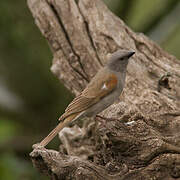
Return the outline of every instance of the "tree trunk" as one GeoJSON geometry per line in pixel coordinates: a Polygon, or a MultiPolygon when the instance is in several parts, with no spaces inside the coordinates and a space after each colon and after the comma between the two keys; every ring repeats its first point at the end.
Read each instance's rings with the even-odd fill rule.
{"type": "Polygon", "coordinates": [[[30,155],[35,166],[42,172],[48,175],[53,179],[119,179],[127,180],[132,179],[175,179],[180,178],[180,62],[174,56],[170,55],[141,33],[135,33],[128,27],[117,17],[108,10],[101,0],[28,0],[28,5],[34,17],[36,23],[43,35],[48,41],[53,54],[53,63],[51,69],[54,74],[63,82],[68,89],[76,95],[81,92],[100,67],[104,65],[108,58],[108,54],[113,52],[118,49],[133,49],[136,53],[128,65],[128,69],[125,88],[121,97],[117,102],[100,114],[104,117],[97,117],[95,121],[84,124],[81,128],[76,125],[70,128],[66,128],[59,134],[62,144],[60,147],[60,152],[43,148],[39,149],[34,149],[30,155]]]}

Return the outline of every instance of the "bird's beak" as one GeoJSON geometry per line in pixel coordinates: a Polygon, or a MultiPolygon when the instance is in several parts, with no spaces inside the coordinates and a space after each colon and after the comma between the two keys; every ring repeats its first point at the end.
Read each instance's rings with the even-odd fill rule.
{"type": "Polygon", "coordinates": [[[127,57],[129,58],[135,54],[135,51],[131,51],[127,53],[127,57]]]}

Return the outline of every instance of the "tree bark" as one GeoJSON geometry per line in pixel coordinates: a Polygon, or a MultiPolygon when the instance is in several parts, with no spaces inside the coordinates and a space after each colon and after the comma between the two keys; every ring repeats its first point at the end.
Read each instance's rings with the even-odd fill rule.
{"type": "Polygon", "coordinates": [[[68,89],[76,95],[81,92],[100,67],[106,63],[108,59],[108,54],[113,52],[118,49],[133,49],[136,53],[128,65],[128,69],[125,88],[121,97],[117,102],[100,114],[104,117],[97,117],[96,121],[84,124],[81,128],[76,125],[70,128],[66,128],[59,134],[62,144],[60,147],[60,152],[43,148],[39,149],[34,149],[30,155],[35,166],[42,172],[54,179],[126,179],[175,179],[180,178],[180,62],[173,56],[163,50],[155,43],[142,34],[133,32],[130,28],[125,25],[123,21],[110,12],[101,0],[28,0],[28,5],[32,13],[36,23],[43,35],[48,41],[53,54],[53,63],[51,69],[54,74],[61,80],[68,89]]]}

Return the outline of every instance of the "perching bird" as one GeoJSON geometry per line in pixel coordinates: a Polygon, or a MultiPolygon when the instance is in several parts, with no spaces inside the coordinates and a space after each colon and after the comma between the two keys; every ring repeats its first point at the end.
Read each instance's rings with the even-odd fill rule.
{"type": "Polygon", "coordinates": [[[112,54],[106,66],[102,67],[91,81],[83,91],[70,103],[66,109],[64,114],[59,118],[60,122],[50,133],[49,135],[40,142],[39,146],[46,146],[63,128],[67,126],[72,122],[78,119],[85,117],[94,117],[112,104],[118,99],[123,89],[125,84],[126,72],[129,58],[135,53],[134,51],[118,50],[112,54]]]}

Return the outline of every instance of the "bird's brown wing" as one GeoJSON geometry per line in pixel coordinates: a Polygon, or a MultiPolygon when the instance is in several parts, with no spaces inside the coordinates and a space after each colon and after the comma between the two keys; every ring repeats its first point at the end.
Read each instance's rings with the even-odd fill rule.
{"type": "Polygon", "coordinates": [[[60,120],[62,120],[75,113],[81,112],[87,109],[91,106],[95,104],[101,99],[107,95],[115,89],[118,81],[116,75],[112,73],[103,73],[103,71],[99,73],[92,79],[92,80],[84,90],[70,103],[66,109],[64,114],[60,117],[60,120]]]}

